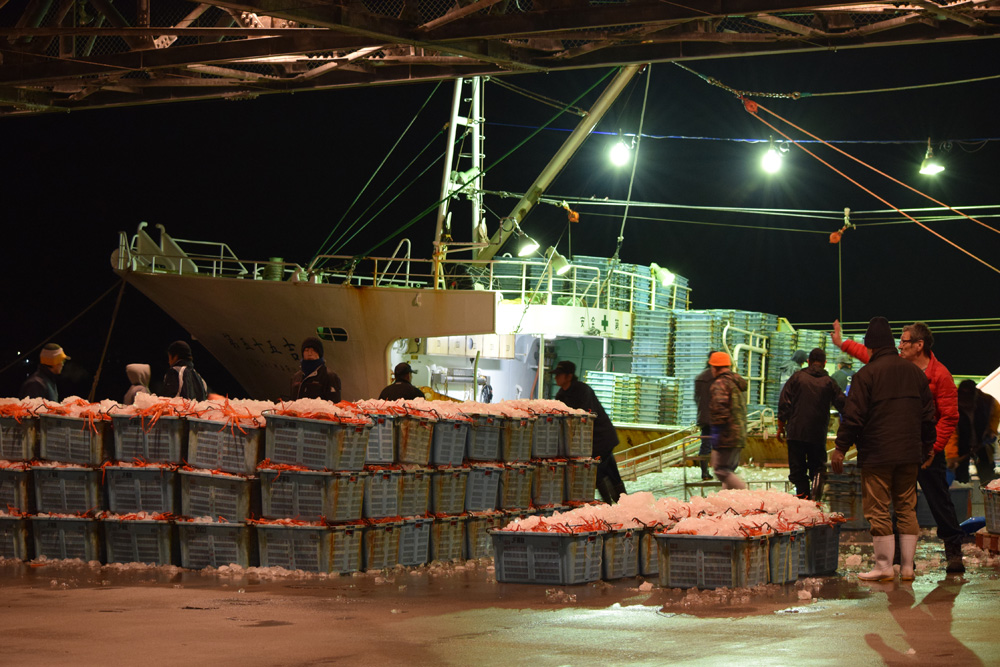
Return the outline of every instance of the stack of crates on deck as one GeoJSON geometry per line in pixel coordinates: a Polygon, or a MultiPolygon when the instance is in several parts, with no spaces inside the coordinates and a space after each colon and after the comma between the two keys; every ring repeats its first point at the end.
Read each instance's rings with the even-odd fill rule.
{"type": "Polygon", "coordinates": [[[632,333],[632,372],[639,375],[652,377],[671,376],[672,368],[670,353],[672,348],[673,316],[670,310],[634,311],[632,333]]]}
{"type": "Polygon", "coordinates": [[[370,475],[364,471],[371,432],[377,423],[376,419],[309,419],[284,415],[268,414],[265,438],[265,459],[259,466],[261,505],[260,519],[254,522],[261,566],[321,572],[347,573],[362,570],[364,566],[363,550],[362,499],[370,475]]]}
{"type": "Polygon", "coordinates": [[[697,406],[694,401],[694,380],[701,371],[705,369],[710,351],[721,348],[721,330],[717,325],[720,318],[713,314],[714,311],[674,311],[675,318],[673,364],[674,376],[678,379],[681,400],[676,422],[682,425],[692,423],[697,419],[697,406]]]}
{"type": "Polygon", "coordinates": [[[595,371],[587,370],[584,375],[584,382],[593,389],[598,400],[605,409],[612,421],[620,421],[613,411],[616,387],[616,379],[617,373],[601,371],[595,371]]]}
{"type": "Polygon", "coordinates": [[[680,393],[681,382],[675,377],[664,377],[659,380],[660,388],[659,415],[659,419],[658,423],[666,425],[679,424],[678,417],[682,399],[680,393]]]}
{"type": "Polygon", "coordinates": [[[30,462],[38,457],[38,444],[39,418],[32,416],[13,413],[0,417],[0,558],[28,559],[32,553],[34,546],[29,536],[30,516],[34,510],[35,502],[30,462]]]}
{"type": "Polygon", "coordinates": [[[789,360],[796,349],[796,332],[788,331],[776,331],[770,335],[766,381],[765,404],[775,410],[777,409],[782,385],[780,381],[780,370],[782,365],[789,360]]]}

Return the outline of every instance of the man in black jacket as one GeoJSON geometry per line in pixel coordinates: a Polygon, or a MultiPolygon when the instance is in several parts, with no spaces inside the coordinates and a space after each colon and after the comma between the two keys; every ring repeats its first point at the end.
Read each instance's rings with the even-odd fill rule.
{"type": "Polygon", "coordinates": [[[326,367],[322,343],[318,338],[308,337],[302,342],[300,368],[293,376],[291,386],[291,393],[292,399],[309,398],[322,399],[337,403],[341,401],[341,381],[338,375],[326,367]]]}
{"type": "Polygon", "coordinates": [[[59,344],[47,343],[41,351],[38,366],[35,372],[24,381],[20,389],[20,396],[27,398],[42,398],[55,402],[60,401],[57,383],[57,379],[63,368],[65,361],[69,359],[59,344]]]}
{"type": "Polygon", "coordinates": [[[164,377],[164,395],[168,397],[180,397],[200,401],[206,400],[208,396],[208,388],[206,382],[195,369],[191,347],[187,342],[179,340],[170,344],[167,351],[169,368],[164,377]]]}
{"type": "Polygon", "coordinates": [[[789,481],[796,486],[796,494],[803,498],[810,498],[810,483],[824,470],[827,458],[826,444],[831,405],[841,412],[844,408],[846,397],[838,384],[830,377],[825,369],[826,355],[822,349],[816,348],[809,353],[807,367],[794,373],[784,386],[781,393],[778,406],[778,438],[787,438],[789,481]]]}
{"type": "Polygon", "coordinates": [[[915,551],[919,530],[915,509],[918,468],[927,458],[936,439],[935,403],[925,374],[915,365],[896,354],[893,337],[888,321],[883,317],[875,317],[869,323],[864,344],[870,351],[870,361],[854,375],[836,439],[836,448],[831,457],[831,467],[835,473],[842,474],[844,456],[853,444],[858,449],[858,465],[861,471],[863,512],[872,533],[876,566],[870,571],[857,576],[863,580],[890,580],[894,578],[893,563],[895,544],[889,506],[895,510],[900,536],[900,578],[912,581],[915,551]]]}
{"type": "Polygon", "coordinates": [[[408,399],[423,398],[424,394],[421,390],[411,384],[411,379],[413,371],[412,367],[405,361],[396,365],[394,369],[394,375],[395,381],[391,384],[385,387],[379,395],[379,399],[384,400],[392,401],[400,399],[408,399]]]}
{"type": "MultiPolygon", "coordinates": [[[[712,476],[708,469],[708,463],[711,453],[711,422],[709,406],[710,400],[710,387],[715,378],[711,365],[707,363],[705,368],[694,380],[694,398],[697,405],[697,422],[701,430],[701,446],[699,452],[702,481],[712,480],[712,476]]],[[[709,354],[709,359],[717,351],[713,350],[709,354]]]]}
{"type": "Polygon", "coordinates": [[[596,473],[596,485],[598,491],[605,503],[615,503],[626,490],[612,452],[618,443],[617,433],[612,423],[592,388],[578,379],[575,374],[575,364],[568,361],[559,361],[554,370],[554,379],[560,390],[554,398],[573,408],[586,410],[594,414],[593,444],[592,456],[600,459],[596,473]]]}

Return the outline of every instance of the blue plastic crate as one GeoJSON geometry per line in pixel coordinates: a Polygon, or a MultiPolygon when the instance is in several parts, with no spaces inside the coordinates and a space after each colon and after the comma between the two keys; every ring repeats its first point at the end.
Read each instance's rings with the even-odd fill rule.
{"type": "Polygon", "coordinates": [[[190,517],[202,517],[206,516],[231,522],[244,522],[253,515],[259,515],[259,509],[254,501],[257,497],[255,493],[259,491],[259,484],[257,478],[244,476],[213,474],[207,471],[188,471],[180,470],[179,474],[181,487],[181,514],[190,517]]]}
{"type": "Polygon", "coordinates": [[[463,463],[470,424],[464,421],[442,419],[434,424],[430,460],[430,464],[442,466],[459,466],[463,463]]]}
{"type": "Polygon", "coordinates": [[[186,460],[187,420],[179,417],[163,416],[156,419],[147,416],[131,415],[112,415],[113,437],[113,459],[120,461],[130,461],[137,459],[152,463],[172,463],[179,464],[186,460]]]}
{"type": "Polygon", "coordinates": [[[561,444],[561,440],[564,436],[562,425],[564,417],[560,415],[546,415],[538,415],[533,429],[532,438],[532,458],[553,458],[559,456],[561,444]]]}
{"type": "MultiPolygon", "coordinates": [[[[237,474],[253,474],[260,459],[262,430],[254,426],[230,424],[218,421],[187,418],[189,428],[187,462],[193,467],[211,470],[217,470],[237,474]]],[[[289,463],[288,461],[277,461],[271,461],[289,463]]]]}
{"type": "Polygon", "coordinates": [[[485,465],[472,465],[470,469],[466,492],[465,505],[465,511],[471,512],[478,511],[487,511],[497,509],[500,481],[504,471],[502,467],[485,465]]]}
{"type": "Polygon", "coordinates": [[[382,518],[399,516],[399,496],[401,471],[397,469],[370,469],[365,479],[365,487],[363,499],[363,516],[367,518],[382,518]]]}
{"type": "Polygon", "coordinates": [[[464,559],[476,559],[493,557],[493,543],[490,531],[494,529],[501,528],[509,521],[508,516],[502,512],[477,512],[468,514],[465,524],[465,546],[463,555],[464,559]]]}
{"type": "Polygon", "coordinates": [[[290,570],[301,570],[313,572],[333,572],[346,573],[361,570],[362,529],[358,526],[337,526],[331,527],[315,525],[295,526],[276,524],[257,524],[256,528],[259,545],[260,562],[262,567],[280,567],[290,570]]]}
{"type": "Polygon", "coordinates": [[[25,461],[34,459],[38,457],[38,418],[24,417],[18,420],[13,417],[0,417],[0,460],[17,461],[25,461]]]}
{"type": "Polygon", "coordinates": [[[433,471],[431,477],[430,512],[434,514],[461,514],[464,510],[469,471],[469,468],[441,468],[433,471]]]}
{"type": "Polygon", "coordinates": [[[534,464],[508,464],[503,470],[500,484],[499,509],[507,510],[512,509],[526,509],[530,507],[532,486],[535,468],[534,464]]]}
{"type": "Polygon", "coordinates": [[[566,461],[537,461],[532,488],[532,504],[536,506],[545,506],[562,504],[564,498],[566,461]]]}
{"type": "Polygon", "coordinates": [[[776,532],[769,540],[769,583],[781,584],[796,581],[799,577],[805,538],[805,529],[799,529],[787,532],[776,532]]]}
{"type": "Polygon", "coordinates": [[[411,415],[406,415],[395,419],[395,431],[397,447],[397,462],[404,463],[427,465],[430,459],[431,445],[436,424],[432,421],[411,415]]]}
{"type": "Polygon", "coordinates": [[[0,510],[10,511],[6,508],[11,508],[22,513],[32,512],[31,504],[34,499],[28,493],[28,483],[30,474],[27,463],[15,463],[8,467],[0,468],[0,510]]]}
{"type": "Polygon", "coordinates": [[[365,461],[365,465],[389,464],[396,461],[394,427],[395,420],[391,415],[372,414],[368,417],[372,420],[373,425],[368,435],[365,461]]]}
{"type": "Polygon", "coordinates": [[[109,511],[118,514],[124,514],[136,512],[168,513],[176,513],[176,502],[178,489],[175,472],[172,468],[120,466],[105,466],[103,470],[105,488],[107,492],[109,511]]]}
{"type": "Polygon", "coordinates": [[[501,434],[505,426],[505,420],[491,415],[474,415],[472,420],[467,441],[466,458],[473,461],[499,461],[501,453],[500,449],[501,439],[501,434]]]}
{"type": "Polygon", "coordinates": [[[641,529],[639,533],[638,574],[645,577],[656,576],[659,572],[659,548],[654,536],[655,528],[650,527],[641,529]]]}
{"type": "Polygon", "coordinates": [[[501,459],[506,462],[524,462],[531,459],[532,441],[535,419],[521,418],[512,418],[505,421],[502,437],[502,446],[501,459]]]}
{"type": "Polygon", "coordinates": [[[571,458],[580,457],[590,457],[593,453],[593,431],[594,423],[592,415],[569,415],[563,421],[563,427],[565,431],[565,435],[560,441],[562,445],[560,456],[571,458]]]}
{"type": "Polygon", "coordinates": [[[104,533],[106,550],[106,562],[122,563],[137,562],[160,566],[173,564],[174,538],[174,525],[168,521],[142,520],[121,520],[113,518],[106,518],[101,521],[104,533]]]}
{"type": "Polygon", "coordinates": [[[806,526],[803,543],[800,553],[799,576],[815,576],[832,574],[837,571],[839,564],[839,539],[842,522],[838,524],[806,526]]]}
{"type": "Polygon", "coordinates": [[[570,459],[566,462],[565,469],[566,480],[564,490],[564,501],[594,501],[596,485],[596,476],[598,461],[592,458],[584,458],[582,459],[570,459]]]}
{"type": "Polygon", "coordinates": [[[226,565],[235,564],[245,568],[256,564],[258,553],[252,541],[256,535],[252,526],[241,523],[203,523],[181,522],[177,524],[180,546],[180,566],[190,569],[216,568],[226,565]]]}
{"type": "Polygon", "coordinates": [[[95,519],[71,517],[29,517],[29,524],[34,543],[35,558],[44,556],[49,559],[78,559],[88,562],[101,560],[102,554],[99,525],[95,519]]]}
{"type": "Polygon", "coordinates": [[[0,518],[0,558],[26,560],[28,559],[28,540],[27,519],[22,517],[4,516],[0,518]]]}
{"type": "MultiPolygon", "coordinates": [[[[363,469],[368,451],[368,442],[371,425],[352,424],[268,414],[267,419],[265,445],[265,457],[275,464],[297,465],[316,470],[345,471],[359,471],[363,469]]],[[[194,446],[194,431],[192,430],[189,445],[194,446]]]]}
{"type": "Polygon", "coordinates": [[[600,579],[602,574],[602,554],[604,541],[601,532],[573,533],[540,533],[492,531],[496,581],[503,583],[530,583],[564,585],[592,582],[600,579]]]}
{"type": "Polygon", "coordinates": [[[429,561],[430,538],[433,525],[433,518],[425,517],[415,517],[402,520],[399,530],[399,540],[398,563],[405,566],[415,566],[424,564],[429,561]]]}
{"type": "Polygon", "coordinates": [[[45,460],[86,465],[100,465],[105,457],[105,444],[108,423],[103,420],[91,421],[87,419],[44,414],[39,416],[40,435],[39,442],[39,457],[45,460]]]}
{"type": "Polygon", "coordinates": [[[297,471],[280,471],[259,469],[261,487],[262,515],[266,518],[294,518],[306,521],[317,521],[323,518],[334,523],[361,519],[365,473],[351,472],[297,471]]]}
{"type": "Polygon", "coordinates": [[[677,535],[658,532],[655,536],[658,544],[660,556],[659,574],[660,586],[668,588],[726,588],[749,587],[768,583],[768,543],[765,537],[734,537],[691,535],[677,535]]]}
{"type": "Polygon", "coordinates": [[[404,517],[424,516],[428,513],[430,501],[431,471],[428,469],[419,468],[415,469],[405,469],[401,471],[399,482],[398,505],[398,515],[404,517]]]}
{"type": "Polygon", "coordinates": [[[431,559],[437,561],[462,560],[465,547],[465,528],[466,516],[445,516],[435,518],[432,529],[431,542],[431,559]]]}
{"type": "Polygon", "coordinates": [[[79,468],[58,468],[35,466],[30,469],[34,487],[36,511],[40,513],[55,513],[68,514],[103,509],[103,496],[100,485],[101,472],[99,470],[79,468]]]}

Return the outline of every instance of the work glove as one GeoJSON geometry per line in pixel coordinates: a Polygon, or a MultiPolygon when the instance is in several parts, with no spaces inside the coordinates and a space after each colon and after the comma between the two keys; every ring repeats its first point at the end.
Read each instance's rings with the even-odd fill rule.
{"type": "Polygon", "coordinates": [[[776,435],[779,440],[785,440],[785,424],[781,421],[777,421],[777,428],[776,435]]]}

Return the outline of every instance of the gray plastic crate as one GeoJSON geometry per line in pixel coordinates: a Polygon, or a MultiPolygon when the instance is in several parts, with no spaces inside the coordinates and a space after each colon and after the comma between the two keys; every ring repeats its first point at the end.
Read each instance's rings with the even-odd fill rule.
{"type": "Polygon", "coordinates": [[[465,544],[465,524],[467,516],[453,516],[437,517],[434,521],[431,538],[431,559],[438,561],[462,560],[465,544]]]}
{"type": "Polygon", "coordinates": [[[466,458],[473,461],[500,461],[500,454],[501,434],[505,427],[506,420],[499,417],[487,415],[477,415],[472,417],[467,443],[466,458]]]}
{"type": "Polygon", "coordinates": [[[344,424],[330,421],[305,419],[280,415],[267,414],[265,446],[265,457],[275,464],[297,465],[316,470],[345,471],[361,471],[364,467],[371,425],[344,424]]]}
{"type": "Polygon", "coordinates": [[[431,444],[435,427],[435,423],[429,420],[409,415],[396,418],[395,423],[395,432],[398,462],[422,465],[427,465],[430,459],[431,444]]]}
{"type": "Polygon", "coordinates": [[[405,517],[423,516],[428,513],[430,498],[431,471],[427,469],[418,469],[408,470],[404,469],[399,477],[398,515],[405,517]]]}
{"type": "Polygon", "coordinates": [[[35,557],[45,557],[51,559],[79,559],[86,562],[100,561],[102,554],[99,525],[97,521],[93,519],[70,517],[29,517],[29,524],[34,543],[35,557]]]}
{"type": "Polygon", "coordinates": [[[863,514],[862,501],[862,496],[858,493],[846,493],[824,492],[824,498],[829,504],[831,512],[837,512],[843,514],[846,520],[842,525],[844,529],[855,530],[868,529],[868,523],[863,514]]]}
{"type": "Polygon", "coordinates": [[[602,562],[603,566],[603,579],[611,580],[636,576],[639,571],[640,549],[640,532],[632,529],[614,529],[607,531],[604,535],[602,562]]]}
{"type": "Polygon", "coordinates": [[[372,414],[367,416],[372,420],[373,424],[368,436],[365,461],[365,465],[392,464],[395,460],[395,452],[394,425],[395,419],[392,415],[372,414]]]}
{"type": "Polygon", "coordinates": [[[26,560],[28,559],[28,537],[27,522],[26,518],[5,516],[0,518],[0,558],[26,560]]]}
{"type": "Polygon", "coordinates": [[[594,501],[596,484],[596,475],[598,463],[597,459],[585,458],[583,459],[571,459],[566,462],[565,471],[566,479],[565,483],[564,496],[564,501],[594,501]]]}
{"type": "Polygon", "coordinates": [[[401,471],[397,469],[372,469],[364,479],[363,518],[383,518],[399,516],[399,496],[401,471]]]}
{"type": "Polygon", "coordinates": [[[105,487],[107,491],[109,511],[119,514],[137,512],[176,513],[178,489],[175,471],[169,468],[105,466],[103,470],[105,487]]]}
{"type": "Polygon", "coordinates": [[[993,490],[983,487],[982,492],[987,533],[1000,534],[1000,491],[993,490]]]}
{"type": "Polygon", "coordinates": [[[0,417],[0,460],[19,461],[25,461],[34,459],[38,457],[38,418],[30,417],[24,417],[19,420],[13,417],[0,417]]]}
{"type": "Polygon", "coordinates": [[[535,418],[512,418],[505,421],[502,433],[502,444],[501,459],[506,462],[527,462],[532,456],[532,441],[535,418]]]}
{"type": "Polygon", "coordinates": [[[564,436],[563,425],[564,417],[559,415],[539,415],[532,430],[532,458],[552,458],[560,455],[561,440],[564,436]]]}
{"type": "Polygon", "coordinates": [[[800,552],[799,576],[811,576],[826,575],[835,573],[839,566],[839,539],[842,524],[806,526],[803,543],[800,552]]]}
{"type": "Polygon", "coordinates": [[[363,531],[363,566],[365,570],[393,568],[399,561],[400,531],[402,521],[381,521],[366,526],[363,531]]]}
{"type": "Polygon", "coordinates": [[[203,523],[183,522],[177,524],[180,544],[180,566],[191,569],[216,568],[226,565],[235,564],[245,568],[257,563],[257,553],[252,544],[255,534],[251,526],[241,523],[203,523]]]}
{"type": "Polygon", "coordinates": [[[560,456],[569,458],[590,457],[593,453],[593,432],[594,424],[592,415],[568,415],[563,421],[563,428],[566,434],[560,440],[561,447],[560,456]]]}
{"type": "Polygon", "coordinates": [[[563,503],[565,483],[565,471],[566,461],[537,461],[532,488],[532,503],[537,506],[557,505],[563,503]]]}
{"type": "Polygon", "coordinates": [[[18,463],[8,467],[0,468],[0,510],[11,508],[23,513],[32,512],[31,503],[33,499],[29,493],[29,481],[30,475],[27,464],[18,463]]]}
{"type": "Polygon", "coordinates": [[[504,527],[509,521],[507,515],[503,512],[476,512],[468,514],[465,524],[465,544],[463,557],[467,559],[493,558],[493,543],[490,531],[504,527]]]}
{"type": "Polygon", "coordinates": [[[780,584],[796,581],[799,577],[805,538],[805,529],[799,529],[787,532],[778,532],[769,539],[769,551],[768,555],[769,563],[769,583],[780,584]]]}
{"type": "Polygon", "coordinates": [[[655,527],[640,529],[639,534],[638,574],[645,577],[657,576],[659,572],[659,549],[654,536],[655,527]]]}
{"type": "Polygon", "coordinates": [[[211,470],[217,470],[237,474],[253,474],[260,459],[262,431],[255,426],[230,424],[218,421],[188,418],[188,464],[193,467],[211,470]]]}
{"type": "Polygon", "coordinates": [[[179,472],[181,487],[181,512],[184,516],[195,517],[209,516],[215,519],[222,519],[229,522],[244,522],[253,515],[257,515],[254,491],[259,490],[258,478],[241,476],[213,474],[208,472],[188,471],[183,470],[179,472]]]}
{"type": "Polygon", "coordinates": [[[39,415],[40,434],[39,439],[39,457],[44,460],[85,465],[100,465],[105,457],[105,442],[108,422],[103,420],[91,421],[87,419],[52,415],[39,415]]]}
{"type": "Polygon", "coordinates": [[[498,508],[503,510],[516,509],[526,509],[530,507],[532,486],[535,466],[531,464],[516,463],[506,465],[501,476],[498,508]]]}
{"type": "Polygon", "coordinates": [[[496,510],[498,502],[499,486],[503,471],[500,467],[480,465],[471,466],[466,490],[465,511],[470,512],[496,510]]]}
{"type": "Polygon", "coordinates": [[[427,563],[429,558],[430,537],[433,525],[433,519],[428,517],[413,517],[402,520],[399,531],[398,563],[405,566],[415,566],[427,563]]]}
{"type": "Polygon", "coordinates": [[[126,563],[137,562],[153,565],[173,565],[174,533],[174,525],[167,521],[141,520],[130,520],[124,521],[106,517],[102,522],[106,552],[106,562],[126,563]]]}
{"type": "Polygon", "coordinates": [[[262,516],[272,519],[293,518],[305,521],[317,521],[324,519],[333,522],[351,521],[361,518],[365,473],[350,472],[338,473],[319,471],[298,471],[290,470],[280,471],[261,468],[259,472],[261,487],[262,516]]]}
{"type": "Polygon", "coordinates": [[[432,440],[430,463],[434,465],[445,466],[459,466],[463,464],[470,424],[466,421],[446,420],[440,420],[434,424],[432,440]]]}
{"type": "Polygon", "coordinates": [[[301,570],[313,572],[330,572],[347,573],[357,571],[361,568],[361,545],[362,531],[360,526],[292,526],[277,524],[256,524],[259,544],[261,567],[280,567],[290,570],[301,570]]]}
{"type": "Polygon", "coordinates": [[[434,514],[459,514],[464,511],[465,499],[469,472],[468,468],[442,468],[432,471],[431,478],[430,511],[434,514]]]}
{"type": "Polygon", "coordinates": [[[736,537],[668,534],[657,532],[656,537],[660,552],[659,585],[666,588],[726,588],[749,587],[768,583],[768,549],[766,537],[736,537]]]}
{"type": "Polygon", "coordinates": [[[40,513],[74,513],[103,509],[103,499],[100,488],[100,470],[73,468],[54,468],[35,466],[30,470],[34,485],[36,510],[40,513]]]}
{"type": "Polygon", "coordinates": [[[152,463],[170,463],[181,464],[187,457],[185,447],[187,439],[187,420],[179,417],[163,416],[154,421],[151,417],[135,415],[112,415],[113,437],[113,459],[121,461],[130,461],[137,459],[152,463]]]}
{"type": "Polygon", "coordinates": [[[603,539],[601,532],[571,533],[537,533],[492,531],[496,581],[503,583],[530,583],[564,585],[592,582],[601,579],[603,539]]]}

